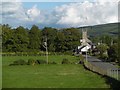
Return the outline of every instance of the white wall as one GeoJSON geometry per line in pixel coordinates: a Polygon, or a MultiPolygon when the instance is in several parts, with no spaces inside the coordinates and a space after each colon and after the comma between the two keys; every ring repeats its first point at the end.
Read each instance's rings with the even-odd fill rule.
{"type": "Polygon", "coordinates": [[[80,52],[85,52],[89,50],[91,47],[92,46],[86,46],[80,50],[82,51],[80,52]]]}

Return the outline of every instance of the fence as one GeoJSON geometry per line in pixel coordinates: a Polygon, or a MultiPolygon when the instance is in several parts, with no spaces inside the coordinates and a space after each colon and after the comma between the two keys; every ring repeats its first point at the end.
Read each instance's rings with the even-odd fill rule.
{"type": "Polygon", "coordinates": [[[120,69],[108,69],[106,70],[94,65],[86,60],[84,62],[84,66],[92,71],[96,72],[102,75],[106,75],[110,77],[115,78],[115,79],[120,80],[120,75],[119,77],[120,73],[120,69]]]}
{"type": "Polygon", "coordinates": [[[119,77],[120,73],[120,69],[108,69],[107,71],[107,75],[118,80],[120,80],[120,75],[119,77]]]}

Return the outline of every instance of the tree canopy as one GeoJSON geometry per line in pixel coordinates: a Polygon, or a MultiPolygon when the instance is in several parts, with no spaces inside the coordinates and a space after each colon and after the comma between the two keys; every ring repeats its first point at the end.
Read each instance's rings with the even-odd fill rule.
{"type": "Polygon", "coordinates": [[[3,51],[6,52],[27,52],[31,51],[29,52],[39,51],[43,51],[45,50],[43,46],[45,39],[47,36],[48,47],[48,51],[51,52],[62,52],[71,51],[79,45],[80,45],[80,42],[79,42],[81,35],[78,29],[74,28],[70,28],[66,29],[58,30],[54,28],[48,27],[42,28],[44,29],[39,29],[39,27],[35,25],[33,25],[31,29],[23,28],[25,27],[20,26],[14,29],[13,29],[8,25],[2,25],[2,31],[3,29],[2,36],[3,37],[2,39],[3,43],[2,41],[3,51]]]}

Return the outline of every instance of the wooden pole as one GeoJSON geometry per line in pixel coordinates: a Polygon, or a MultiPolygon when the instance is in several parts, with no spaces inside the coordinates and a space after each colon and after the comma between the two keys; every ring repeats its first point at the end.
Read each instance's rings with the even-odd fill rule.
{"type": "MultiPolygon", "coordinates": [[[[87,61],[87,40],[85,40],[86,46],[86,63],[87,61]]],[[[86,31],[87,33],[87,29],[86,27],[86,31]]],[[[87,36],[86,37],[87,39],[87,36]]]]}
{"type": "Polygon", "coordinates": [[[46,59],[48,65],[48,52],[47,41],[47,35],[46,38],[46,59]]]}

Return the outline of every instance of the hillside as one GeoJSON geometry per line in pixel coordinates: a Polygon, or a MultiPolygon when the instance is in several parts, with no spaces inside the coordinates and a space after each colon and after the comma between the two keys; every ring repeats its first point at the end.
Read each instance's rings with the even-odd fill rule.
{"type": "Polygon", "coordinates": [[[81,28],[84,28],[82,29],[87,28],[88,32],[88,35],[91,36],[98,36],[102,34],[108,34],[113,36],[118,35],[118,23],[111,23],[107,24],[104,24],[92,26],[82,27],[77,28],[80,29],[81,32],[81,28]]]}

